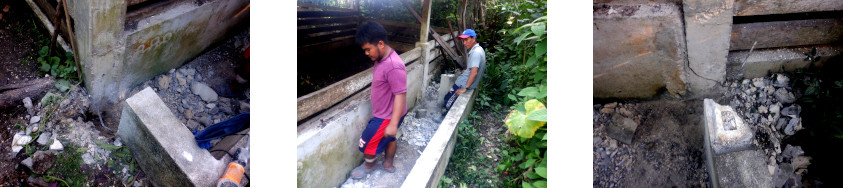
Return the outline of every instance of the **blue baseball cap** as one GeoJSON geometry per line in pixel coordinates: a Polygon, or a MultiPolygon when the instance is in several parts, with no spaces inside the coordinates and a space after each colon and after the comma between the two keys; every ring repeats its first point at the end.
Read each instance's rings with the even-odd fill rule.
{"type": "Polygon", "coordinates": [[[470,29],[466,29],[463,33],[462,35],[458,36],[458,38],[463,39],[468,38],[469,36],[471,37],[475,37],[476,39],[476,34],[474,30],[470,29]]]}

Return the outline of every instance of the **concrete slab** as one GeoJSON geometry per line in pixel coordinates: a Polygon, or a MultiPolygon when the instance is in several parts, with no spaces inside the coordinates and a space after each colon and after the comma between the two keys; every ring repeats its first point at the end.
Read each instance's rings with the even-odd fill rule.
{"type": "Polygon", "coordinates": [[[214,186],[225,170],[227,164],[225,160],[216,160],[208,151],[198,147],[191,132],[172,114],[152,88],[148,87],[125,101],[119,127],[117,134],[131,151],[143,170],[150,178],[155,186],[214,186]]]}
{"type": "Polygon", "coordinates": [[[709,99],[704,99],[704,120],[712,150],[717,154],[721,154],[754,148],[753,143],[754,134],[749,125],[744,123],[742,117],[729,106],[720,105],[709,99]]]}
{"type": "Polygon", "coordinates": [[[648,98],[656,95],[661,90],[666,88],[670,95],[678,98],[686,93],[686,85],[682,78],[686,57],[685,52],[684,27],[682,21],[682,9],[675,3],[655,3],[629,4],[616,2],[605,4],[595,4],[593,16],[593,97],[598,98],[648,98]]]}
{"type": "Polygon", "coordinates": [[[734,5],[734,1],[704,0],[685,0],[683,3],[685,29],[689,69],[693,70],[686,73],[684,79],[687,83],[692,96],[700,96],[708,94],[717,93],[718,89],[716,89],[719,83],[725,79],[727,57],[730,43],[730,38],[734,5]]]}

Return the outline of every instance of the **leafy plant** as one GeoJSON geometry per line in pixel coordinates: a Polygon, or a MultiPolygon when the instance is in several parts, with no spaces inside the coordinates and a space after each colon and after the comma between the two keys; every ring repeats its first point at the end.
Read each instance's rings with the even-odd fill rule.
{"type": "Polygon", "coordinates": [[[49,50],[49,46],[42,46],[38,53],[38,58],[36,59],[40,64],[39,71],[55,76],[61,79],[55,83],[56,88],[63,92],[67,90],[70,84],[67,80],[79,76],[76,74],[77,68],[73,59],[73,54],[69,52],[64,53],[64,56],[50,56],[49,50]],[[62,62],[62,57],[64,59],[62,62]]]}
{"type": "Polygon", "coordinates": [[[544,104],[540,100],[546,99],[546,86],[542,87],[528,87],[521,90],[518,95],[523,97],[526,102],[519,102],[510,113],[505,120],[505,124],[509,131],[515,136],[510,138],[514,142],[512,146],[503,151],[503,159],[499,165],[497,170],[506,174],[517,175],[508,180],[509,185],[514,186],[519,184],[523,187],[546,187],[547,177],[547,130],[545,126],[547,123],[547,110],[544,104]]]}

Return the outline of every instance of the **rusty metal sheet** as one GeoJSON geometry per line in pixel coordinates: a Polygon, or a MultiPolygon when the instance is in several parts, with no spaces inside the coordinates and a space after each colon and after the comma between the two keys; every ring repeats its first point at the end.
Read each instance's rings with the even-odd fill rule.
{"type": "Polygon", "coordinates": [[[794,46],[824,44],[838,42],[843,34],[843,19],[817,19],[815,20],[802,20],[752,23],[740,24],[736,24],[732,26],[730,45],[730,50],[749,50],[752,46],[753,42],[757,41],[756,49],[765,48],[794,46]]]}

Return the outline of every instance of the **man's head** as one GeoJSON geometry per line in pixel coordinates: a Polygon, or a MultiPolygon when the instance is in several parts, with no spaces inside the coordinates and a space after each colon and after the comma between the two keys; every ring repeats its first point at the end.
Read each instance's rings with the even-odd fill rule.
{"type": "Polygon", "coordinates": [[[389,49],[387,37],[387,33],[383,26],[375,22],[368,22],[360,27],[357,32],[355,36],[355,40],[356,44],[362,48],[367,56],[373,61],[377,62],[387,55],[388,49],[389,49]]]}
{"type": "Polygon", "coordinates": [[[476,36],[477,38],[475,31],[471,29],[466,29],[462,35],[458,36],[459,39],[462,40],[463,44],[464,45],[466,49],[471,49],[476,43],[476,36]]]}

